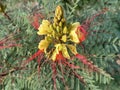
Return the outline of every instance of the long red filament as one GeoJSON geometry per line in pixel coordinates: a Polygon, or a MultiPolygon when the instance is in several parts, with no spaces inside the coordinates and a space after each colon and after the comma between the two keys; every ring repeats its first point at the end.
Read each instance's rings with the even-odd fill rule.
{"type": "Polygon", "coordinates": [[[43,53],[43,51],[39,50],[38,51],[31,56],[31,57],[24,61],[23,65],[25,65],[37,57],[43,53]]]}
{"type": "Polygon", "coordinates": [[[84,64],[88,66],[88,68],[92,69],[94,71],[99,71],[99,69],[95,66],[92,64],[93,63],[88,60],[87,59],[85,56],[78,54],[76,54],[76,58],[77,58],[84,64]]]}
{"type": "Polygon", "coordinates": [[[56,67],[56,63],[54,61],[51,65],[52,71],[52,77],[54,85],[53,88],[54,86],[54,90],[57,90],[56,83],[56,78],[57,74],[56,67]]]}

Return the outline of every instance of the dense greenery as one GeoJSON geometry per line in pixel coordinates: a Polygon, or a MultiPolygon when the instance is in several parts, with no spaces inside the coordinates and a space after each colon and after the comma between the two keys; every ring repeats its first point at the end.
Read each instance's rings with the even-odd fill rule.
{"type": "MultiPolygon", "coordinates": [[[[16,43],[22,45],[16,47],[1,49],[0,47],[0,89],[3,90],[53,90],[52,73],[50,66],[50,63],[42,64],[40,74],[38,72],[38,65],[35,59],[31,62],[24,68],[21,67],[21,63],[28,58],[38,50],[38,44],[41,38],[37,35],[37,31],[32,25],[33,19],[35,14],[40,14],[39,20],[40,24],[43,19],[53,20],[54,15],[54,11],[57,5],[61,5],[64,9],[65,16],[70,23],[78,21],[82,24],[87,20],[91,19],[91,18],[100,13],[96,18],[89,23],[87,23],[87,29],[88,35],[85,41],[82,43],[83,47],[80,45],[77,46],[80,54],[84,55],[103,71],[105,72],[97,73],[93,73],[89,70],[81,63],[75,61],[76,64],[80,66],[84,70],[76,70],[82,77],[83,75],[85,82],[86,80],[87,85],[85,85],[76,78],[70,75],[67,69],[68,74],[65,74],[64,77],[66,82],[66,86],[61,82],[60,78],[56,78],[57,86],[58,90],[120,90],[120,0],[1,0],[0,5],[6,5],[5,12],[0,14],[0,42],[4,38],[9,37],[9,40],[4,43],[4,45],[8,45],[10,43],[16,43]],[[111,76],[111,77],[107,74],[108,72],[111,76]],[[105,11],[104,13],[100,12],[105,11]],[[9,15],[9,17],[5,14],[9,15]]],[[[61,73],[58,68],[59,77],[62,77],[61,73]]]]}

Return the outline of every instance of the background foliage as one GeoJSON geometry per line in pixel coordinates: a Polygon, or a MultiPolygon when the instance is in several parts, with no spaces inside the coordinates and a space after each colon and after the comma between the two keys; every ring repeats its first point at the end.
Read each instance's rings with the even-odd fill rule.
{"type": "MultiPolygon", "coordinates": [[[[85,81],[87,82],[87,86],[84,85],[77,79],[68,74],[69,75],[65,75],[65,79],[67,83],[68,88],[64,86],[58,78],[57,81],[57,86],[58,90],[70,90],[107,90],[119,90],[120,88],[120,1],[118,0],[1,0],[0,3],[1,2],[7,6],[6,11],[7,14],[11,17],[11,21],[6,18],[1,12],[0,16],[0,40],[5,37],[8,36],[12,35],[12,37],[8,43],[12,40],[14,40],[18,43],[22,44],[22,46],[21,47],[17,47],[6,49],[4,49],[0,50],[0,84],[0,89],[3,90],[53,90],[53,86],[51,77],[52,73],[50,68],[50,64],[46,64],[41,66],[42,67],[40,75],[38,73],[36,60],[35,60],[28,64],[27,68],[22,69],[22,70],[18,68],[21,64],[23,60],[25,60],[35,52],[36,52],[38,48],[37,47],[40,40],[40,39],[36,33],[37,32],[30,23],[33,21],[33,17],[35,13],[40,13],[43,17],[44,15],[44,19],[48,19],[50,20],[53,18],[54,14],[55,7],[58,5],[62,5],[64,9],[65,16],[69,22],[73,22],[78,21],[82,23],[83,22],[87,19],[98,13],[100,11],[104,9],[107,9],[106,13],[101,15],[97,17],[92,21],[88,30],[89,34],[86,40],[83,44],[85,48],[84,47],[84,51],[79,45],[78,48],[80,53],[85,55],[89,58],[88,59],[93,61],[95,65],[96,65],[111,75],[114,80],[109,81],[111,79],[101,74],[93,73],[92,72],[91,76],[87,70],[83,71],[79,70],[77,71],[81,76],[85,77],[85,81]],[[3,73],[7,73],[7,75],[1,75],[3,73]]],[[[83,67],[85,67],[81,64],[76,61],[77,64],[83,67]]],[[[39,17],[39,23],[43,19],[39,17]]],[[[59,70],[58,71],[60,74],[59,70]]]]}

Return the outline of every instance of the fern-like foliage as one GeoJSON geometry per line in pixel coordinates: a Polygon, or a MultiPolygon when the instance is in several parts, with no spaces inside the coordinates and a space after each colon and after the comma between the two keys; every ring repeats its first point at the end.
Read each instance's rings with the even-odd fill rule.
{"type": "Polygon", "coordinates": [[[55,8],[58,5],[62,5],[65,11],[65,16],[69,22],[73,22],[77,21],[82,22],[81,25],[85,23],[94,15],[98,14],[101,10],[107,9],[107,11],[101,14],[97,17],[92,20],[89,24],[88,35],[86,41],[81,44],[83,45],[78,45],[78,51],[84,55],[92,62],[98,67],[101,68],[101,73],[97,73],[93,72],[93,74],[87,67],[81,63],[75,60],[70,62],[80,66],[80,69],[76,70],[67,68],[64,66],[60,66],[64,68],[63,71],[67,71],[64,74],[60,72],[60,69],[57,69],[58,75],[56,82],[58,90],[70,90],[68,89],[75,90],[106,90],[106,86],[110,90],[119,90],[120,78],[119,80],[120,73],[119,68],[120,70],[120,64],[118,63],[120,52],[120,14],[120,0],[1,0],[3,5],[4,4],[7,6],[5,10],[6,14],[11,18],[11,20],[4,14],[0,12],[0,40],[6,37],[13,36],[3,45],[8,45],[10,41],[15,41],[16,44],[19,44],[23,46],[1,49],[0,52],[0,89],[7,90],[53,90],[52,71],[51,73],[50,63],[46,64],[42,64],[40,72],[39,74],[38,65],[35,60],[29,63],[27,67],[21,67],[21,63],[34,53],[37,51],[37,46],[39,42],[39,38],[36,34],[37,31],[32,26],[34,15],[39,15],[39,23],[43,19],[47,19],[52,20],[55,8]],[[79,81],[76,77],[72,75],[71,71],[76,71],[80,75],[84,77],[85,85],[79,81]],[[110,82],[111,78],[106,72],[111,74],[113,80],[110,82]],[[64,82],[63,79],[63,75],[64,77],[64,82]]]}

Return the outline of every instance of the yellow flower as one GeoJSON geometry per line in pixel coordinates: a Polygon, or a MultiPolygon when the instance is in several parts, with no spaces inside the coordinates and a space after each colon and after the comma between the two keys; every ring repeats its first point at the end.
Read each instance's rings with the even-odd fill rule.
{"type": "Polygon", "coordinates": [[[45,35],[53,33],[52,32],[52,28],[50,22],[47,20],[43,20],[42,23],[38,29],[39,31],[36,33],[39,35],[45,35]]]}
{"type": "Polygon", "coordinates": [[[48,37],[47,37],[43,40],[41,40],[38,46],[38,47],[40,50],[44,50],[45,54],[46,52],[46,50],[51,42],[50,38],[48,37]]]}
{"type": "Polygon", "coordinates": [[[65,44],[56,44],[55,47],[55,49],[51,57],[51,58],[54,62],[56,59],[56,55],[60,53],[58,52],[62,52],[62,54],[65,58],[70,59],[70,57],[65,44]]]}
{"type": "MultiPolygon", "coordinates": [[[[60,20],[63,16],[63,10],[61,6],[57,6],[55,12],[55,16],[57,20],[60,20]]],[[[54,19],[55,19],[55,18],[54,17],[54,19]]],[[[55,21],[55,23],[56,23],[56,22],[55,21]]]]}
{"type": "Polygon", "coordinates": [[[42,23],[38,29],[39,31],[37,32],[39,36],[40,35],[44,35],[45,37],[45,39],[40,41],[38,48],[41,50],[45,50],[44,51],[46,55],[48,59],[49,58],[54,61],[56,61],[56,57],[61,55],[65,58],[68,59],[70,59],[70,56],[68,50],[73,54],[76,55],[77,53],[76,47],[76,43],[79,43],[83,41],[84,39],[85,41],[84,32],[85,32],[80,26],[80,23],[78,22],[68,25],[67,24],[63,14],[63,10],[61,6],[57,6],[55,13],[54,20],[53,18],[53,23],[51,23],[47,20],[43,20],[42,23]],[[46,51],[46,50],[49,46],[50,47],[49,50],[46,51]],[[71,43],[73,44],[69,44],[69,41],[73,42],[71,43]],[[78,28],[80,27],[80,29],[78,28]]]}
{"type": "Polygon", "coordinates": [[[79,43],[80,42],[78,36],[76,32],[78,27],[79,25],[80,27],[80,23],[78,22],[74,23],[70,26],[69,30],[70,28],[70,40],[75,43],[79,43]]]}

